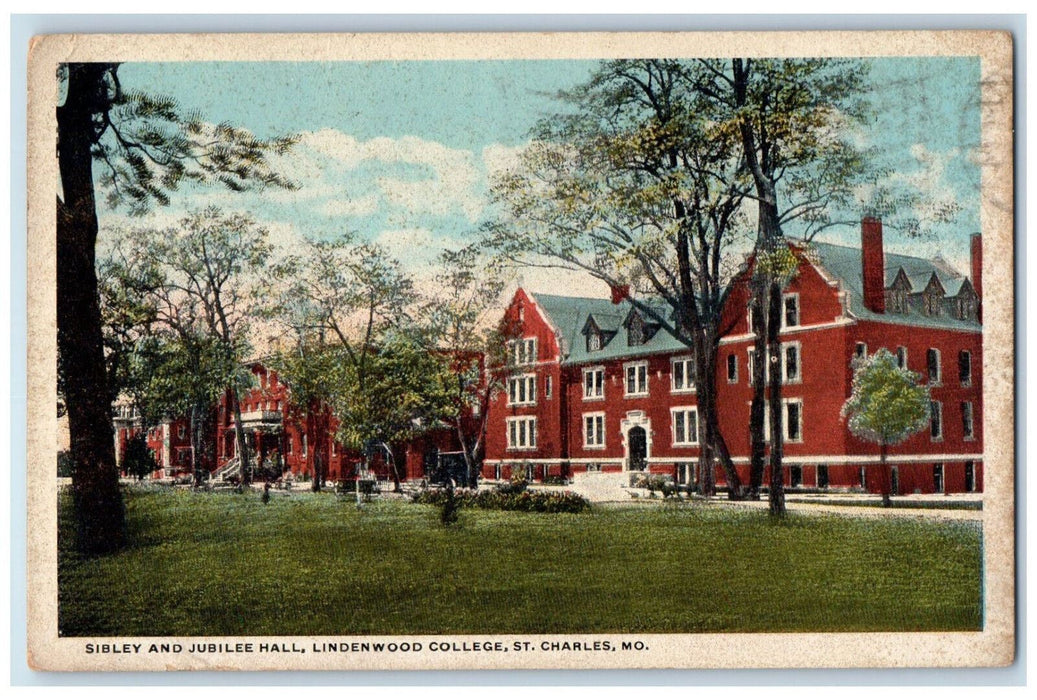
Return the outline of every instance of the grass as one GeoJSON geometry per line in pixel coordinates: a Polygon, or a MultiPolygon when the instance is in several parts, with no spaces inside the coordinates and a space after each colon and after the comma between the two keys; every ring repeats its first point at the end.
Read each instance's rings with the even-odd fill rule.
{"type": "Polygon", "coordinates": [[[441,634],[452,633],[911,631],[981,629],[981,533],[978,524],[800,515],[775,523],[763,512],[696,504],[679,507],[597,509],[580,515],[462,510],[458,525],[443,528],[433,507],[395,501],[374,502],[361,511],[332,495],[274,493],[265,506],[257,493],[198,494],[187,491],[128,491],[126,500],[131,546],[116,555],[80,559],[69,545],[71,527],[68,498],[62,500],[59,528],[59,630],[65,636],[441,634]]]}
{"type": "MultiPolygon", "coordinates": [[[[922,500],[905,500],[893,498],[890,509],[955,510],[982,511],[982,501],[922,500]]],[[[830,498],[818,499],[791,497],[787,497],[787,503],[817,503],[829,506],[864,507],[883,508],[881,500],[869,499],[844,499],[830,498]]]]}

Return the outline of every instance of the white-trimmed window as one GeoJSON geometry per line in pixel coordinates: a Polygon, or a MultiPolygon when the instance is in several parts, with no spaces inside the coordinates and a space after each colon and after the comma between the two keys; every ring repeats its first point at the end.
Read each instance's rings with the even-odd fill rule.
{"type": "MultiPolygon", "coordinates": [[[[781,379],[783,384],[798,383],[802,381],[802,368],[801,345],[799,341],[780,344],[781,379]]],[[[747,352],[747,363],[748,381],[752,386],[756,357],[755,348],[749,348],[747,352]]],[[[769,362],[764,364],[764,382],[769,382],[769,362]]],[[[737,374],[735,369],[735,382],[737,379],[737,374]]],[[[729,370],[729,382],[731,377],[729,370]]]]}
{"type": "Polygon", "coordinates": [[[802,399],[788,399],[783,401],[785,412],[783,426],[786,442],[795,443],[802,442],[803,438],[802,403],[802,399]]]}
{"type": "Polygon", "coordinates": [[[787,328],[800,326],[799,293],[788,293],[783,295],[783,304],[782,327],[787,328]]]}
{"type": "MultiPolygon", "coordinates": [[[[782,430],[784,443],[799,443],[803,441],[803,398],[787,398],[782,400],[783,410],[782,430]]],[[[764,437],[766,441],[770,441],[770,428],[769,403],[764,406],[764,437]]]]}
{"type": "Polygon", "coordinates": [[[906,346],[899,346],[896,352],[897,364],[900,369],[908,369],[908,352],[906,346]]]}
{"type": "Polygon", "coordinates": [[[183,424],[179,424],[177,430],[177,435],[179,439],[185,438],[186,434],[186,426],[183,424]]]}
{"type": "Polygon", "coordinates": [[[941,375],[942,377],[940,350],[933,348],[927,350],[926,358],[927,362],[927,377],[930,384],[935,385],[941,384],[941,375]]]}
{"type": "Polygon", "coordinates": [[[302,434],[302,439],[301,454],[303,458],[306,458],[308,454],[308,438],[306,434],[302,434]]]}
{"type": "Polygon", "coordinates": [[[536,363],[537,357],[537,339],[534,337],[508,341],[509,355],[513,364],[517,366],[527,365],[536,363]]]}
{"type": "Polygon", "coordinates": [[[598,413],[587,413],[583,414],[583,421],[584,447],[597,449],[605,447],[605,412],[598,413]]]}
{"type": "Polygon", "coordinates": [[[648,383],[648,362],[636,362],[624,365],[625,383],[625,396],[645,396],[649,394],[648,383]]]}
{"type": "Polygon", "coordinates": [[[550,376],[545,377],[545,398],[549,399],[552,398],[553,390],[553,384],[551,375],[550,376]]]}
{"type": "Polygon", "coordinates": [[[782,344],[782,364],[783,374],[782,378],[784,383],[799,383],[802,379],[801,346],[799,341],[782,344]]]}
{"type": "Polygon", "coordinates": [[[855,344],[854,357],[860,360],[866,359],[868,353],[867,344],[863,342],[858,342],[855,344]]]}
{"type": "Polygon", "coordinates": [[[974,426],[973,402],[962,402],[961,405],[963,432],[963,437],[966,441],[975,439],[974,426]]]}
{"type": "Polygon", "coordinates": [[[693,446],[699,444],[697,407],[679,407],[671,409],[673,446],[693,446]]]}
{"type": "Polygon", "coordinates": [[[672,393],[693,392],[695,389],[695,361],[693,357],[689,356],[671,359],[671,389],[672,393]]]}
{"type": "Polygon", "coordinates": [[[738,380],[738,368],[737,355],[733,353],[729,353],[726,360],[727,366],[727,379],[729,384],[736,384],[738,380]]]}
{"type": "Polygon", "coordinates": [[[604,399],[604,384],[605,372],[603,367],[588,368],[583,370],[583,396],[584,400],[599,400],[604,399]]]}
{"type": "Polygon", "coordinates": [[[536,447],[536,427],[537,421],[536,417],[526,416],[514,417],[507,419],[508,430],[507,437],[507,449],[532,449],[536,447]]]}
{"type": "Polygon", "coordinates": [[[930,401],[930,432],[932,441],[939,441],[943,439],[942,428],[942,403],[937,401],[930,401]]]}
{"type": "Polygon", "coordinates": [[[535,405],[536,401],[536,374],[525,374],[508,378],[508,406],[531,405],[535,405]]]}

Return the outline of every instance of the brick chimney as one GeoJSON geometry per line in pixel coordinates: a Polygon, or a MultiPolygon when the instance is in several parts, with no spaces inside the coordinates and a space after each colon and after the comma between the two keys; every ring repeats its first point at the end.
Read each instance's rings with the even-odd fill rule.
{"type": "Polygon", "coordinates": [[[863,299],[865,307],[874,312],[879,313],[885,313],[885,281],[882,224],[880,219],[869,217],[864,217],[861,223],[861,231],[863,290],[863,299]]]}
{"type": "Polygon", "coordinates": [[[982,287],[982,247],[981,234],[973,234],[970,241],[971,263],[971,282],[980,300],[979,311],[979,318],[982,322],[982,300],[983,296],[982,287]]]}
{"type": "Polygon", "coordinates": [[[617,305],[621,303],[626,299],[629,298],[630,292],[630,284],[625,284],[623,285],[610,285],[611,299],[612,304],[617,305]]]}

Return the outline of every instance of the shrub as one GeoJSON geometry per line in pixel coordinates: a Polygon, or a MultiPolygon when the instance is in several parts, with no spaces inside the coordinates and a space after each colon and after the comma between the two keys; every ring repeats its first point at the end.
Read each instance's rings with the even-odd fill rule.
{"type": "Polygon", "coordinates": [[[511,493],[500,489],[475,492],[470,490],[457,489],[450,495],[446,490],[422,490],[414,496],[414,502],[442,507],[452,497],[459,507],[470,507],[493,510],[552,513],[580,513],[590,508],[590,503],[582,497],[572,492],[550,492],[525,490],[519,493],[511,493]]]}
{"type": "Polygon", "coordinates": [[[517,472],[512,474],[511,478],[507,481],[502,483],[497,486],[497,490],[502,493],[513,494],[518,494],[524,492],[528,486],[528,481],[523,474],[517,472]]]}
{"type": "Polygon", "coordinates": [[[552,476],[545,477],[543,481],[544,485],[567,485],[571,482],[567,477],[559,475],[550,475],[552,476]]]}
{"type": "Polygon", "coordinates": [[[72,477],[73,461],[69,450],[60,450],[57,455],[57,477],[72,477]]]}
{"type": "Polygon", "coordinates": [[[440,506],[440,521],[445,527],[454,524],[458,520],[459,514],[463,499],[452,488],[446,490],[446,497],[440,506]]]}

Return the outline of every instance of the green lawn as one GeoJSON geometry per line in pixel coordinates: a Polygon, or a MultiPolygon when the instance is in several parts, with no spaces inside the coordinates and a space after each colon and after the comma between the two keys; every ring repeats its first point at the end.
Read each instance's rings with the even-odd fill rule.
{"type": "Polygon", "coordinates": [[[443,528],[433,507],[388,501],[371,503],[362,511],[332,495],[273,493],[271,503],[263,505],[258,494],[129,491],[126,504],[132,545],[121,554],[81,560],[70,549],[69,501],[63,497],[60,520],[59,621],[61,635],[340,635],[355,634],[782,631],[900,631],[981,629],[981,534],[978,524],[804,515],[773,523],[764,512],[698,504],[644,508],[596,508],[579,516],[464,510],[457,526],[443,528]]]}

